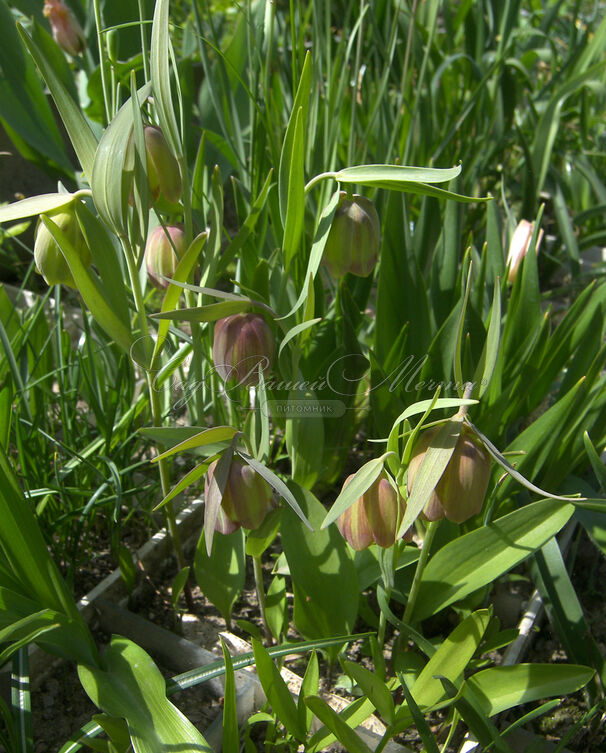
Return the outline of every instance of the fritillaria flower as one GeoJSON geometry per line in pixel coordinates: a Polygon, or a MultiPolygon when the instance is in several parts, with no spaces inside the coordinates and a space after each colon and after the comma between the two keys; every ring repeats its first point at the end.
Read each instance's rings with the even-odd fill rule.
{"type": "Polygon", "coordinates": [[[43,9],[43,13],[49,20],[53,37],[59,46],[66,52],[73,57],[79,55],[84,49],[86,45],[86,41],[84,33],[78,21],[69,8],[62,0],[45,0],[43,9]]]}

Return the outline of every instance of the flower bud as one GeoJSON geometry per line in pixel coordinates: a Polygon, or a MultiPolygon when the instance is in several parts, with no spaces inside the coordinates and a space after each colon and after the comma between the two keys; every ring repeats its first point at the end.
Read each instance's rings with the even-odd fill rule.
{"type": "MultiPolygon", "coordinates": [[[[337,520],[337,526],[341,534],[356,551],[360,551],[375,543],[380,547],[387,548],[395,543],[398,531],[404,515],[405,506],[397,490],[391,483],[386,474],[382,472],[369,489],[350,506],[337,520]]],[[[353,477],[351,474],[344,482],[343,489],[347,486],[353,477]]]]}
{"type": "Polygon", "coordinates": [[[43,8],[43,13],[49,20],[53,37],[57,44],[66,52],[73,57],[82,53],[86,45],[86,39],[82,28],[70,9],[60,0],[45,0],[43,8]]]}
{"type": "MultiPolygon", "coordinates": [[[[269,512],[275,507],[270,486],[252,467],[235,457],[231,464],[230,469],[215,526],[215,530],[224,534],[230,534],[242,527],[253,530],[259,527],[269,512]]],[[[205,480],[205,496],[207,495],[218,460],[213,462],[209,466],[205,480]]]]}
{"type": "Polygon", "coordinates": [[[173,277],[179,260],[186,250],[185,234],[181,226],[167,226],[166,231],[160,224],[151,233],[148,238],[145,249],[145,262],[149,278],[156,287],[163,289],[167,288],[169,284],[163,277],[173,277]]]}
{"type": "Polygon", "coordinates": [[[149,125],[144,128],[144,134],[147,157],[147,171],[150,190],[155,201],[161,193],[170,203],[177,203],[181,197],[182,191],[181,177],[178,163],[171,151],[161,129],[156,126],[149,125]]]}
{"type": "Polygon", "coordinates": [[[224,381],[250,386],[258,384],[258,370],[260,365],[263,372],[270,370],[273,364],[275,349],[274,338],[270,327],[262,316],[250,313],[242,313],[227,317],[218,321],[215,326],[213,346],[213,360],[216,370],[224,381]]]}
{"type": "MultiPolygon", "coordinates": [[[[517,275],[518,269],[523,258],[526,256],[534,230],[534,224],[524,219],[520,221],[515,230],[510,243],[506,264],[508,268],[508,282],[513,283],[517,275]]],[[[540,229],[537,238],[535,251],[538,255],[540,245],[544,234],[542,229],[540,229]]]]}
{"type": "MultiPolygon", "coordinates": [[[[480,512],[485,498],[490,476],[490,458],[486,450],[476,441],[474,435],[464,426],[449,462],[423,511],[424,517],[431,522],[445,517],[454,522],[461,523],[480,512]]],[[[408,492],[411,493],[420,466],[427,450],[440,428],[436,427],[424,432],[416,443],[408,469],[408,492]]]]}
{"type": "Polygon", "coordinates": [[[359,195],[348,196],[345,192],[341,192],[341,196],[325,246],[323,258],[323,262],[333,277],[338,278],[349,272],[360,277],[367,277],[372,271],[377,261],[380,242],[380,223],[375,207],[369,199],[359,195]]]}
{"type": "MultiPolygon", "coordinates": [[[[48,285],[63,284],[76,288],[75,282],[68,264],[56,241],[44,224],[40,222],[37,228],[34,247],[34,257],[37,271],[42,275],[48,285]]],[[[71,207],[64,207],[56,212],[47,215],[63,232],[74,247],[85,266],[91,265],[91,253],[82,234],[76,215],[71,207]]]]}

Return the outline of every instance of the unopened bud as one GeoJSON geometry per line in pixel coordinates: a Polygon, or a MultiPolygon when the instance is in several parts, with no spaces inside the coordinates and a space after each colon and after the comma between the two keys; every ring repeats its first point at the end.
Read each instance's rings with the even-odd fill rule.
{"type": "Polygon", "coordinates": [[[145,251],[145,262],[149,278],[156,287],[164,289],[168,287],[169,283],[164,277],[172,278],[179,260],[186,251],[185,234],[181,226],[166,226],[166,231],[160,224],[150,234],[147,241],[145,251]]]}
{"type": "MultiPolygon", "coordinates": [[[[405,505],[394,485],[389,480],[386,474],[382,472],[369,489],[350,506],[337,520],[337,526],[341,534],[356,551],[360,551],[375,543],[380,547],[387,548],[395,543],[397,535],[405,510],[405,505]]],[[[343,489],[347,486],[353,477],[351,474],[344,482],[343,489]]]]}
{"type": "MultiPolygon", "coordinates": [[[[232,533],[242,527],[253,530],[259,527],[267,515],[275,506],[273,499],[271,487],[251,466],[236,458],[232,461],[219,512],[215,526],[215,530],[224,534],[232,533]]],[[[218,461],[213,461],[209,466],[205,480],[205,496],[207,495],[215,470],[218,461]]]]}
{"type": "Polygon", "coordinates": [[[258,383],[258,370],[260,365],[263,372],[270,370],[273,364],[275,349],[274,337],[270,327],[262,316],[250,313],[241,313],[216,321],[213,345],[213,360],[216,370],[224,381],[250,386],[258,383]]]}
{"type": "MultiPolygon", "coordinates": [[[[34,249],[34,257],[37,271],[42,275],[48,285],[63,284],[76,288],[75,282],[68,264],[60,248],[50,232],[41,221],[37,227],[34,249]]],[[[68,238],[85,266],[91,265],[91,253],[82,234],[78,221],[73,209],[64,207],[58,211],[46,214],[68,238]]]]}
{"type": "MultiPolygon", "coordinates": [[[[486,450],[476,440],[473,434],[464,426],[449,462],[423,511],[424,517],[431,522],[445,517],[454,522],[461,523],[480,512],[485,498],[490,477],[490,458],[486,450]]],[[[416,443],[408,469],[408,493],[412,491],[417,474],[427,450],[439,429],[435,427],[424,432],[416,443]]]]}
{"type": "Polygon", "coordinates": [[[359,195],[348,196],[345,192],[341,192],[341,196],[325,246],[323,258],[324,263],[333,277],[338,278],[349,272],[362,278],[368,276],[374,268],[377,261],[380,243],[380,223],[374,204],[368,199],[359,195]]]}
{"type": "Polygon", "coordinates": [[[79,23],[67,5],[61,0],[45,0],[43,8],[43,13],[48,19],[50,24],[53,37],[57,44],[66,52],[73,57],[82,53],[86,45],[86,39],[83,31],[79,23]]]}
{"type": "MultiPolygon", "coordinates": [[[[508,282],[513,283],[517,275],[518,269],[523,258],[527,255],[530,243],[534,230],[534,223],[523,219],[518,223],[511,240],[506,263],[508,268],[508,282]]],[[[538,255],[541,242],[544,234],[542,229],[540,229],[537,238],[535,251],[538,255]]]]}
{"type": "Polygon", "coordinates": [[[144,128],[144,134],[147,157],[147,168],[150,191],[156,201],[161,193],[170,203],[177,203],[181,197],[182,191],[181,177],[178,162],[172,153],[161,129],[156,126],[149,125],[144,128]]]}

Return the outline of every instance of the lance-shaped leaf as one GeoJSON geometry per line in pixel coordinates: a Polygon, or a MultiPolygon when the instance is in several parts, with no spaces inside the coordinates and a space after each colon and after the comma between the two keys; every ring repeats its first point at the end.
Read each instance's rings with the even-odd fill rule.
{"type": "Polygon", "coordinates": [[[74,194],[66,193],[55,193],[43,194],[31,197],[0,207],[0,223],[11,222],[19,219],[38,215],[44,213],[51,213],[59,209],[72,203],[74,199],[74,194]]]}
{"type": "Polygon", "coordinates": [[[92,174],[97,141],[88,122],[55,71],[53,66],[40,48],[20,25],[18,25],[19,32],[46,83],[53,98],[85,175],[90,182],[92,174]]]}
{"type": "Polygon", "coordinates": [[[417,472],[407,504],[405,515],[400,527],[400,535],[407,531],[428,503],[453,454],[461,433],[463,416],[458,414],[440,428],[424,455],[422,462],[417,472]]]}
{"type": "Polygon", "coordinates": [[[309,529],[314,530],[302,510],[292,492],[280,478],[264,465],[244,452],[236,450],[237,454],[268,482],[272,487],[286,502],[309,529]]]}
{"type": "Polygon", "coordinates": [[[430,560],[423,573],[413,616],[416,621],[422,620],[490,583],[514,567],[543,545],[564,526],[574,512],[574,506],[557,500],[545,499],[526,506],[452,541],[437,552],[430,560]]]}
{"type": "Polygon", "coordinates": [[[382,472],[388,452],[378,458],[370,460],[361,467],[354,475],[350,481],[340,493],[322,522],[321,528],[325,529],[350,507],[370,488],[382,472]]]}
{"type": "MultiPolygon", "coordinates": [[[[125,170],[128,144],[133,130],[133,104],[129,98],[118,112],[103,134],[96,151],[92,173],[91,187],[95,204],[102,218],[120,235],[127,233],[128,197],[130,177],[125,170]]],[[[146,84],[138,92],[138,101],[139,107],[151,94],[151,84],[146,84]]]]}

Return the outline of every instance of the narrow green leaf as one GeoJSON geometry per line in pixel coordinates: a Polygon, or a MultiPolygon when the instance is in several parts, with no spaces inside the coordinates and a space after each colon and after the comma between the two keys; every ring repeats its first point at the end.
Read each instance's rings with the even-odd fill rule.
{"type": "Polygon", "coordinates": [[[311,695],[317,695],[319,687],[319,664],[316,650],[313,651],[309,659],[303,679],[298,700],[298,711],[302,724],[308,735],[310,730],[313,719],[313,715],[311,711],[305,704],[305,698],[311,695]]]}
{"type": "Polygon", "coordinates": [[[288,272],[293,259],[298,251],[303,229],[303,223],[305,207],[304,154],[305,149],[303,131],[303,108],[299,108],[296,114],[295,128],[293,133],[292,150],[289,161],[288,184],[288,196],[286,214],[284,225],[283,248],[285,263],[285,268],[288,272]]]}
{"type": "Polygon", "coordinates": [[[495,370],[499,354],[501,322],[501,290],[499,278],[497,277],[494,287],[490,321],[486,339],[480,360],[476,368],[473,379],[474,386],[472,394],[480,399],[488,388],[495,370]]]}
{"type": "Polygon", "coordinates": [[[225,680],[223,710],[222,739],[221,741],[223,753],[239,753],[240,749],[240,739],[237,715],[236,698],[235,676],[231,657],[222,637],[220,637],[222,650],[225,664],[225,680]]]}
{"type": "Polygon", "coordinates": [[[171,589],[171,601],[174,612],[178,612],[179,602],[180,597],[187,583],[191,569],[190,566],[185,566],[178,572],[173,581],[171,589]]]}
{"type": "Polygon", "coordinates": [[[314,239],[310,253],[305,279],[301,292],[297,301],[289,313],[281,318],[286,319],[293,315],[308,299],[310,287],[312,285],[319,268],[326,243],[338,204],[340,195],[337,190],[331,197],[321,214],[315,233],[314,239]]]}
{"type": "Polygon", "coordinates": [[[428,563],[423,573],[415,610],[415,620],[422,620],[498,578],[529,556],[559,531],[571,517],[575,507],[560,501],[547,499],[536,502],[513,512],[483,527],[461,536],[440,549],[428,563]]]}
{"type": "Polygon", "coordinates": [[[272,487],[285,501],[309,529],[314,530],[304,514],[295,497],[283,481],[264,465],[244,452],[236,450],[237,454],[272,486],[272,487]]]}
{"type": "Polygon", "coordinates": [[[389,726],[395,722],[395,708],[393,699],[391,693],[382,679],[376,673],[371,671],[360,664],[349,661],[343,661],[343,667],[359,686],[363,693],[373,704],[381,716],[389,726]]]}
{"type": "Polygon", "coordinates": [[[170,60],[171,44],[169,30],[169,10],[170,0],[158,0],[155,5],[152,29],[150,52],[151,81],[153,86],[154,98],[159,121],[164,134],[172,150],[179,159],[183,156],[183,149],[175,114],[171,91],[170,60]]]}
{"type": "Polygon", "coordinates": [[[217,426],[209,429],[205,429],[186,439],[180,442],[169,449],[153,458],[150,462],[156,462],[161,459],[170,457],[176,454],[195,449],[210,444],[227,441],[231,441],[238,432],[238,430],[229,426],[217,426]]]}
{"type": "Polygon", "coordinates": [[[455,416],[443,425],[436,434],[426,452],[416,475],[414,484],[407,502],[404,518],[401,524],[398,536],[402,535],[411,526],[427,504],[433,492],[449,462],[460,436],[462,427],[462,416],[455,416]]]}
{"type": "Polygon", "coordinates": [[[245,300],[243,301],[227,301],[219,303],[209,304],[197,307],[158,312],[150,315],[153,319],[178,321],[199,322],[213,322],[231,315],[250,310],[251,306],[251,301],[245,300]]]}
{"type": "Polygon", "coordinates": [[[410,712],[413,721],[424,745],[426,753],[439,753],[439,749],[435,738],[432,733],[428,723],[424,717],[412,694],[408,688],[402,672],[396,672],[406,701],[407,707],[410,712]]]}
{"type": "MultiPolygon", "coordinates": [[[[95,204],[103,220],[120,236],[127,234],[128,203],[131,175],[126,169],[128,143],[132,136],[133,120],[133,104],[129,98],[120,109],[104,132],[96,150],[92,172],[91,187],[95,204]]],[[[139,107],[151,94],[151,84],[145,84],[138,92],[139,107]]]]}
{"type": "Polygon", "coordinates": [[[478,672],[466,681],[480,702],[483,712],[488,716],[493,716],[513,707],[541,699],[573,693],[586,685],[594,675],[594,670],[588,667],[568,664],[518,664],[520,665],[494,667],[478,672]]]}
{"type": "Polygon", "coordinates": [[[344,512],[360,497],[366,492],[379,476],[383,470],[387,453],[378,458],[370,460],[361,467],[354,475],[348,484],[344,487],[340,493],[322,522],[321,529],[325,529],[336,520],[344,512]]]}
{"type": "Polygon", "coordinates": [[[92,178],[93,165],[97,146],[97,141],[87,121],[67,90],[48,59],[19,23],[17,27],[22,38],[46,83],[53,98],[79,160],[83,171],[89,182],[92,178]]]}
{"type": "MultiPolygon", "coordinates": [[[[311,54],[307,52],[305,59],[282,147],[279,169],[278,180],[280,214],[283,227],[286,227],[288,211],[289,197],[291,189],[291,178],[293,154],[297,154],[294,144],[298,117],[301,121],[301,126],[308,121],[307,115],[310,92],[312,68],[311,54]]],[[[302,133],[298,137],[302,139],[302,133]]]]}
{"type": "Polygon", "coordinates": [[[295,702],[287,686],[274,662],[265,649],[257,640],[253,639],[252,643],[257,673],[262,686],[269,702],[274,712],[289,734],[300,742],[304,741],[307,733],[301,723],[295,702]]]}
{"type": "Polygon", "coordinates": [[[208,462],[205,462],[198,465],[186,474],[171,490],[153,509],[155,511],[163,507],[190,486],[198,481],[206,472],[208,468],[208,462]]]}
{"type": "Polygon", "coordinates": [[[343,718],[328,705],[323,699],[318,696],[308,696],[304,701],[314,714],[334,735],[349,753],[371,753],[370,749],[361,739],[343,718]]]}
{"type": "Polygon", "coordinates": [[[289,330],[288,330],[279,347],[278,356],[280,356],[285,346],[302,332],[313,326],[322,320],[321,318],[315,318],[296,325],[289,330]]]}
{"type": "Polygon", "coordinates": [[[459,176],[462,169],[460,165],[450,168],[442,169],[380,164],[373,165],[363,165],[348,167],[338,171],[335,175],[335,179],[339,182],[346,182],[360,184],[368,184],[368,182],[389,181],[395,184],[402,183],[438,183],[447,182],[459,176]]]}
{"type": "Polygon", "coordinates": [[[599,484],[602,492],[606,493],[606,467],[600,456],[596,450],[587,431],[585,431],[583,435],[583,440],[586,451],[599,484]]]}
{"type": "Polygon", "coordinates": [[[27,217],[36,216],[43,213],[48,213],[70,204],[74,201],[74,194],[66,192],[64,193],[56,193],[42,194],[35,196],[26,198],[0,207],[0,223],[10,222],[16,220],[27,217]]]}
{"type": "MultiPolygon", "coordinates": [[[[606,663],[602,654],[591,633],[590,627],[585,618],[583,609],[569,575],[556,538],[548,541],[534,556],[534,565],[531,570],[536,586],[540,593],[551,622],[556,629],[569,661],[579,664],[588,665],[596,670],[602,682],[606,681],[606,663]]],[[[592,684],[588,690],[591,697],[595,700],[596,687],[592,684]]]]}
{"type": "Polygon", "coordinates": [[[555,495],[542,489],[531,482],[512,466],[505,457],[471,422],[467,420],[467,424],[481,441],[489,453],[498,464],[505,469],[510,476],[522,485],[537,494],[553,499],[565,501],[580,501],[584,498],[577,496],[576,497],[555,495]]]}
{"type": "Polygon", "coordinates": [[[491,618],[490,611],[485,609],[473,613],[459,624],[448,636],[433,655],[423,669],[412,688],[412,694],[419,705],[424,708],[433,708],[437,705],[447,701],[442,684],[436,675],[446,677],[456,685],[462,681],[464,671],[475,653],[482,639],[491,618]]]}

